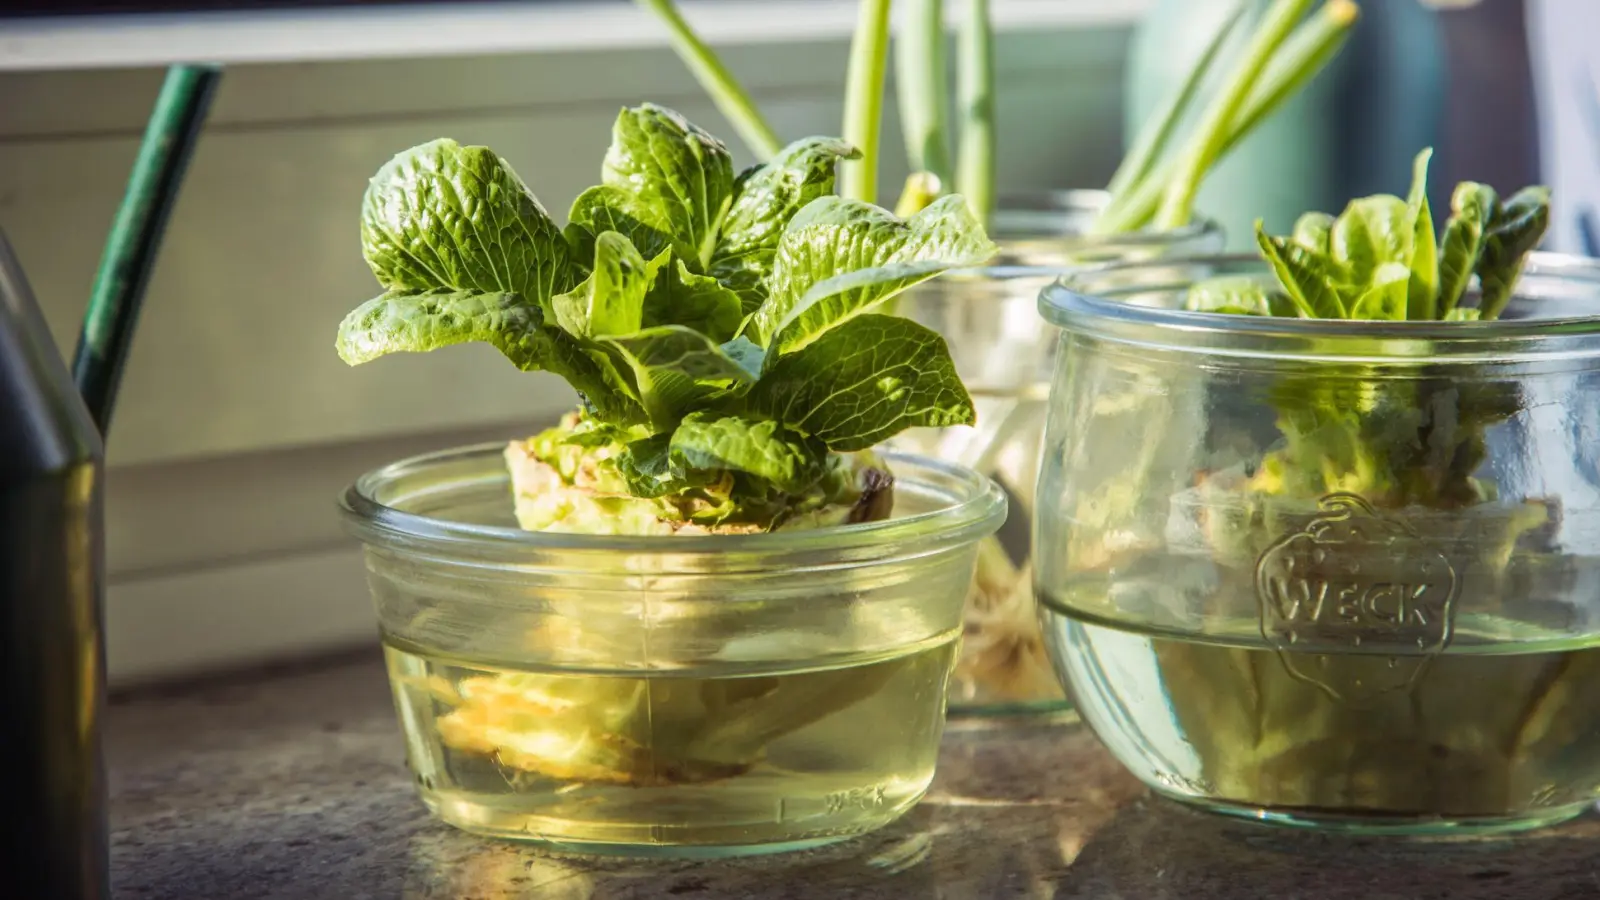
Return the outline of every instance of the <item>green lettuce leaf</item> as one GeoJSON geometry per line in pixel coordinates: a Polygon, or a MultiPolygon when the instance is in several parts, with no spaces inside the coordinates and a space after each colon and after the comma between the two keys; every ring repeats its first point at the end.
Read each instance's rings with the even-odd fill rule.
{"type": "Polygon", "coordinates": [[[1265,231],[1263,220],[1256,220],[1257,241],[1263,256],[1273,268],[1288,295],[1303,317],[1346,319],[1347,311],[1342,295],[1343,272],[1328,257],[1320,255],[1297,243],[1270,235],[1265,231]]]}
{"type": "Polygon", "coordinates": [[[766,352],[764,348],[741,335],[723,344],[721,349],[753,378],[759,378],[764,368],[766,352]]]}
{"type": "Polygon", "coordinates": [[[682,325],[703,333],[716,342],[728,341],[737,333],[744,318],[740,296],[711,276],[693,274],[682,260],[674,260],[672,265],[663,265],[643,303],[643,326],[682,325]]]}
{"type": "Polygon", "coordinates": [[[339,327],[335,348],[345,363],[355,366],[395,352],[424,352],[462,343],[481,342],[494,346],[516,366],[525,371],[545,370],[565,378],[604,419],[625,425],[644,421],[643,411],[625,384],[619,383],[609,368],[599,365],[567,332],[544,324],[542,309],[517,294],[442,290],[418,294],[388,293],[366,302],[348,314],[339,327]]]}
{"type": "Polygon", "coordinates": [[[616,458],[617,468],[632,495],[640,498],[651,499],[682,491],[694,486],[680,473],[673,470],[669,453],[671,432],[657,434],[630,442],[616,458]]]}
{"type": "Polygon", "coordinates": [[[670,452],[674,465],[683,470],[715,470],[741,472],[763,479],[790,493],[803,493],[826,474],[827,447],[823,442],[794,433],[775,421],[698,413],[685,418],[670,438],[670,452]]]}
{"type": "Polygon", "coordinates": [[[863,314],[903,290],[954,267],[978,266],[997,252],[962,197],[948,194],[905,221],[871,204],[838,197],[823,197],[806,206],[790,223],[780,241],[774,264],[771,297],[753,316],[749,327],[757,343],[785,354],[799,349],[855,316],[863,314]]]}
{"type": "Polygon", "coordinates": [[[640,221],[649,223],[668,235],[676,255],[700,273],[708,266],[721,222],[733,198],[732,158],[724,144],[671,110],[650,104],[621,111],[613,127],[613,141],[602,166],[602,183],[629,197],[624,211],[640,221]]]}
{"type": "Polygon", "coordinates": [[[638,498],[689,491],[695,515],[726,516],[740,504],[788,503],[783,494],[816,479],[834,449],[861,450],[907,427],[970,423],[974,413],[941,337],[911,322],[873,312],[898,292],[952,267],[980,265],[997,251],[960,196],[944,197],[905,222],[873,205],[833,197],[837,163],[860,156],[847,142],[808,137],[734,179],[729,152],[719,141],[670,110],[648,104],[619,113],[598,185],[580,194],[560,230],[505,161],[485,148],[435,140],[392,158],[375,176],[363,204],[364,255],[387,292],[354,311],[341,326],[337,350],[352,365],[392,352],[416,352],[466,342],[491,343],[522,370],[547,370],[569,380],[588,412],[582,440],[604,462],[616,491],[628,485],[638,498]],[[718,471],[715,484],[693,480],[718,471]]]}
{"type": "Polygon", "coordinates": [[[744,315],[755,311],[768,295],[767,285],[780,238],[791,219],[813,200],[834,194],[837,162],[861,158],[860,151],[840,139],[813,136],[792,143],[770,161],[741,173],[734,187],[734,198],[722,227],[710,264],[710,274],[741,295],[744,315]]]}
{"type": "Polygon", "coordinates": [[[1371,285],[1377,268],[1383,264],[1393,262],[1410,265],[1414,225],[1405,200],[1389,195],[1374,195],[1353,200],[1335,221],[1331,234],[1330,248],[1332,260],[1343,267],[1351,284],[1362,289],[1371,285]]]}
{"type": "Polygon", "coordinates": [[[1351,303],[1348,318],[1358,320],[1402,321],[1408,318],[1409,288],[1413,279],[1413,271],[1401,263],[1384,263],[1375,271],[1372,285],[1351,303]]]}
{"type": "Polygon", "coordinates": [[[672,325],[644,329],[629,335],[602,337],[599,341],[632,371],[641,401],[652,425],[659,430],[672,430],[686,414],[716,398],[742,394],[754,381],[748,372],[705,335],[684,326],[672,325]]]}
{"type": "Polygon", "coordinates": [[[657,269],[667,261],[669,250],[655,260],[647,261],[626,237],[616,232],[603,232],[596,240],[593,266],[587,278],[571,291],[552,298],[552,305],[558,325],[568,332],[581,337],[596,337],[634,333],[642,327],[646,294],[658,279],[657,269]]]}
{"type": "Polygon", "coordinates": [[[1435,319],[1437,314],[1436,307],[1439,277],[1435,229],[1426,192],[1428,167],[1432,154],[1432,148],[1424,148],[1414,159],[1413,180],[1407,202],[1407,215],[1412,223],[1412,237],[1410,243],[1410,253],[1406,259],[1397,261],[1409,267],[1409,279],[1407,293],[1408,319],[1435,319]]]}
{"type": "Polygon", "coordinates": [[[1468,286],[1482,252],[1484,231],[1493,216],[1497,201],[1496,191],[1489,186],[1473,182],[1461,182],[1452,194],[1452,214],[1447,221],[1441,244],[1439,263],[1439,291],[1437,312],[1447,319],[1455,311],[1468,286]]]}
{"type": "Polygon", "coordinates": [[[1484,320],[1497,318],[1507,305],[1525,262],[1525,256],[1539,244],[1549,224],[1549,189],[1545,187],[1528,187],[1518,192],[1498,207],[1484,233],[1482,250],[1476,271],[1479,279],[1482,297],[1479,307],[1484,320]]]}
{"type": "Polygon", "coordinates": [[[415,294],[438,290],[514,293],[542,306],[554,295],[570,290],[582,274],[573,263],[569,244],[534,195],[504,160],[485,147],[465,146],[441,138],[396,155],[373,177],[363,200],[361,230],[364,256],[381,285],[392,292],[415,294]]]}
{"type": "Polygon", "coordinates": [[[751,411],[825,442],[830,449],[841,452],[865,449],[909,427],[940,427],[974,424],[974,408],[941,335],[907,319],[866,313],[830,330],[799,351],[784,356],[770,366],[744,400],[751,411]]]}
{"type": "Polygon", "coordinates": [[[1286,315],[1291,317],[1298,315],[1292,303],[1284,294],[1269,290],[1256,279],[1245,276],[1223,276],[1196,282],[1187,293],[1184,308],[1190,311],[1260,316],[1286,315]]]}
{"type": "Polygon", "coordinates": [[[1331,237],[1332,228],[1335,220],[1332,216],[1321,212],[1309,212],[1300,216],[1295,223],[1292,236],[1294,243],[1318,255],[1325,256],[1330,255],[1331,237]]]}
{"type": "Polygon", "coordinates": [[[569,212],[569,222],[564,232],[578,260],[593,260],[597,236],[609,231],[625,235],[645,259],[652,259],[673,245],[665,223],[653,218],[655,212],[640,208],[632,195],[621,189],[607,185],[599,185],[585,190],[574,202],[569,212]]]}

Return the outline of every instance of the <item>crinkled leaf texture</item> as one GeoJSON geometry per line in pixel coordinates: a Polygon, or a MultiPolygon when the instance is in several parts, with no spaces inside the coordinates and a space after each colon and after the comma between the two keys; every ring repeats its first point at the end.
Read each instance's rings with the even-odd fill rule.
{"type": "Polygon", "coordinates": [[[791,431],[775,421],[697,413],[686,418],[671,436],[670,454],[674,463],[686,470],[720,470],[741,472],[765,479],[787,493],[801,493],[816,483],[825,474],[824,461],[829,450],[824,444],[791,431]]]}
{"type": "Polygon", "coordinates": [[[1549,190],[1540,186],[1525,189],[1501,204],[1492,188],[1472,182],[1461,182],[1453,193],[1451,214],[1439,234],[1425,193],[1432,148],[1424,148],[1414,159],[1412,184],[1406,199],[1380,194],[1353,200],[1336,219],[1315,211],[1300,216],[1290,238],[1271,236],[1257,223],[1258,245],[1293,305],[1292,310],[1263,307],[1260,297],[1239,295],[1236,286],[1203,282],[1190,288],[1186,302],[1191,310],[1256,315],[1263,314],[1361,320],[1467,320],[1457,310],[1473,276],[1477,276],[1482,296],[1473,321],[1496,319],[1507,305],[1528,253],[1541,241],[1549,220],[1549,190]]]}
{"type": "Polygon", "coordinates": [[[869,314],[859,316],[828,332],[798,352],[783,357],[766,371],[746,399],[751,410],[825,442],[834,451],[864,449],[910,427],[942,427],[974,424],[975,414],[971,399],[956,372],[942,336],[905,318],[869,314]]]}
{"type": "Polygon", "coordinates": [[[904,221],[886,210],[860,201],[830,196],[814,201],[793,218],[779,242],[772,275],[772,296],[753,316],[749,329],[756,342],[785,354],[797,350],[853,317],[868,312],[901,291],[951,268],[979,265],[997,251],[961,196],[949,194],[904,221]]]}
{"type": "Polygon", "coordinates": [[[353,365],[393,352],[417,352],[468,342],[490,343],[520,368],[561,374],[581,393],[587,413],[584,452],[604,453],[635,498],[736,490],[752,503],[808,491],[834,468],[829,454],[866,448],[908,427],[971,424],[974,410],[940,336],[912,322],[873,312],[898,292],[949,268],[980,265],[996,251],[960,196],[944,197],[906,221],[872,205],[833,197],[836,164],[860,153],[837,138],[806,138],[735,179],[725,145],[671,110],[648,104],[619,113],[598,185],[580,194],[561,230],[509,166],[489,149],[435,140],[394,157],[371,181],[362,215],[363,252],[387,293],[355,310],[339,329],[338,352],[353,365]]]}
{"type": "Polygon", "coordinates": [[[658,271],[670,258],[669,250],[648,263],[625,236],[615,231],[599,235],[595,244],[592,269],[586,279],[571,291],[554,297],[552,305],[556,320],[562,329],[578,337],[595,337],[630,334],[642,328],[645,299],[657,278],[658,271]]]}
{"type": "Polygon", "coordinates": [[[1335,220],[1331,235],[1331,258],[1348,272],[1348,281],[1354,285],[1371,285],[1375,271],[1385,263],[1396,262],[1407,263],[1411,257],[1414,226],[1405,200],[1389,195],[1375,195],[1352,200],[1343,213],[1335,220]]]}
{"type": "Polygon", "coordinates": [[[665,234],[678,257],[696,264],[697,271],[705,268],[722,219],[732,201],[733,183],[731,156],[723,143],[673,111],[647,103],[638,108],[622,110],[613,127],[613,141],[602,166],[602,186],[614,189],[617,197],[626,197],[621,210],[665,234]]]}
{"type": "Polygon", "coordinates": [[[684,326],[671,325],[645,329],[628,335],[603,337],[600,341],[618,356],[633,372],[641,400],[653,426],[662,431],[670,431],[690,412],[704,407],[715,398],[740,395],[754,383],[752,377],[707,336],[684,326]]]}
{"type": "Polygon", "coordinates": [[[1497,207],[1484,235],[1482,250],[1476,271],[1479,279],[1482,297],[1479,307],[1484,320],[1498,317],[1508,303],[1523,267],[1526,255],[1540,243],[1549,223],[1549,189],[1544,187],[1525,188],[1497,207]]]}
{"type": "Polygon", "coordinates": [[[1257,240],[1263,256],[1273,268],[1285,290],[1302,316],[1309,318],[1346,318],[1347,309],[1341,296],[1344,273],[1336,262],[1301,245],[1266,233],[1262,221],[1256,223],[1257,240]]]}
{"type": "Polygon", "coordinates": [[[441,138],[396,155],[372,179],[363,201],[361,227],[364,256],[381,285],[390,291],[418,293],[444,288],[466,291],[517,293],[542,306],[552,295],[568,291],[579,279],[567,244],[539,201],[504,160],[485,147],[465,146],[441,138]]]}
{"type": "MultiPolygon", "coordinates": [[[[1490,187],[1466,181],[1452,195],[1450,215],[1438,232],[1425,193],[1431,151],[1423,150],[1414,160],[1412,185],[1406,198],[1381,195],[1354,200],[1336,220],[1315,212],[1302,216],[1287,240],[1258,231],[1260,249],[1292,303],[1291,309],[1274,308],[1273,295],[1240,278],[1216,278],[1191,286],[1185,301],[1189,310],[1255,315],[1289,315],[1371,321],[1489,322],[1504,312],[1528,254],[1537,246],[1548,224],[1549,191],[1530,187],[1501,203],[1490,187]],[[1460,305],[1475,275],[1482,295],[1476,307],[1460,305]]],[[[1449,378],[1421,366],[1415,378],[1382,379],[1369,363],[1328,360],[1314,369],[1275,378],[1265,394],[1277,411],[1282,441],[1254,464],[1248,490],[1313,499],[1334,491],[1353,492],[1379,506],[1452,509],[1493,499],[1496,490],[1481,470],[1489,428],[1523,410],[1521,392],[1514,382],[1485,386],[1449,378]]],[[[1363,338],[1350,332],[1339,339],[1352,351],[1363,338]]]]}
{"type": "Polygon", "coordinates": [[[456,344],[476,342],[490,343],[523,371],[545,370],[565,378],[605,418],[622,424],[643,420],[643,410],[566,331],[544,325],[541,309],[513,293],[440,290],[416,294],[388,293],[368,301],[347,315],[339,327],[336,348],[343,361],[354,366],[390,353],[429,351],[456,344]]]}
{"type": "Polygon", "coordinates": [[[672,265],[662,267],[644,300],[642,326],[647,327],[666,325],[680,325],[692,328],[719,342],[730,340],[737,332],[743,320],[742,306],[739,295],[713,277],[693,274],[682,260],[674,260],[672,265]]]}
{"type": "Polygon", "coordinates": [[[751,314],[767,299],[769,288],[767,283],[781,237],[793,216],[816,199],[834,194],[837,162],[861,158],[860,150],[836,138],[812,137],[792,143],[769,162],[742,172],[735,186],[735,196],[717,242],[710,265],[710,273],[741,296],[743,314],[751,314]]]}

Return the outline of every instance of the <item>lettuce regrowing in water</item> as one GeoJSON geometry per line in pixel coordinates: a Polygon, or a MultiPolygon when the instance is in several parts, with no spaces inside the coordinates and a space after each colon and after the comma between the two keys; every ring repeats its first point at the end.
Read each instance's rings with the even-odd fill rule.
{"type": "MultiPolygon", "coordinates": [[[[996,251],[961,196],[945,196],[905,221],[869,203],[834,196],[836,163],[859,155],[840,139],[797,140],[765,163],[735,174],[725,145],[671,110],[647,104],[620,113],[598,185],[582,192],[560,228],[505,160],[489,149],[439,139],[402,152],[379,170],[364,197],[361,226],[364,256],[385,292],[351,312],[338,329],[337,352],[353,366],[393,352],[419,352],[467,342],[490,343],[520,369],[559,374],[579,393],[580,406],[557,426],[506,448],[517,519],[528,530],[607,534],[765,532],[885,518],[892,507],[892,474],[869,448],[907,428],[972,424],[975,411],[940,335],[883,311],[886,300],[948,268],[981,264],[996,251]]],[[[458,709],[440,725],[445,739],[460,749],[496,754],[502,763],[533,774],[635,784],[641,771],[687,780],[728,776],[755,762],[765,741],[859,700],[864,686],[849,670],[803,697],[781,691],[732,703],[653,710],[633,691],[616,692],[590,678],[524,674],[470,680],[443,693],[458,709]],[[618,753],[640,716],[684,720],[651,728],[656,745],[618,753]]]]}
{"type": "MultiPolygon", "coordinates": [[[[1409,197],[1378,195],[1353,200],[1337,218],[1316,211],[1300,217],[1291,236],[1271,236],[1257,222],[1257,242],[1278,283],[1270,288],[1248,278],[1215,278],[1191,287],[1185,305],[1191,310],[1259,316],[1388,321],[1421,320],[1473,322],[1497,319],[1507,307],[1527,256],[1539,243],[1549,222],[1549,189],[1531,186],[1503,199],[1488,185],[1463,181],[1453,192],[1451,213],[1438,232],[1425,194],[1430,149],[1417,155],[1409,197]],[[1477,279],[1476,304],[1464,304],[1472,279],[1477,279]]],[[[1413,380],[1376,380],[1373,368],[1358,363],[1328,362],[1314,375],[1285,375],[1271,396],[1283,440],[1237,488],[1258,496],[1316,498],[1335,493],[1353,493],[1378,506],[1458,509],[1494,499],[1494,486],[1473,476],[1486,454],[1486,431],[1522,410],[1517,384],[1505,381],[1466,383],[1430,375],[1424,366],[1413,380]]],[[[1530,507],[1528,527],[1542,523],[1543,511],[1530,507]]]]}

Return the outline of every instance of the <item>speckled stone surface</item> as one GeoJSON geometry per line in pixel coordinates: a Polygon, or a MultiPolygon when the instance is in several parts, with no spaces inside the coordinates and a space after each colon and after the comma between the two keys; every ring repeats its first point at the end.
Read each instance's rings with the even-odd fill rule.
{"type": "Polygon", "coordinates": [[[449,898],[453,900],[651,898],[786,900],[790,898],[1093,898],[1097,900],[1391,900],[1418,898],[1548,900],[1600,899],[1600,818],[1511,839],[1414,842],[1311,835],[1192,813],[1149,795],[1114,763],[1082,727],[1071,723],[954,724],[946,740],[937,782],[927,801],[900,823],[854,842],[804,854],[712,863],[600,861],[554,858],[523,846],[481,840],[432,821],[413,795],[382,669],[374,654],[305,669],[123,698],[110,715],[114,889],[118,899],[227,900],[234,898],[449,898]]]}

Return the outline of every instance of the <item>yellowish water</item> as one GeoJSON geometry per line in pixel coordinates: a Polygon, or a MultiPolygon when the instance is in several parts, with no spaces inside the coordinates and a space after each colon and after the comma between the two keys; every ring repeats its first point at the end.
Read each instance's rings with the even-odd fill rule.
{"type": "Polygon", "coordinates": [[[446,821],[474,832],[555,843],[590,852],[720,855],[818,844],[874,829],[906,812],[923,795],[933,775],[943,720],[944,689],[955,657],[954,633],[893,656],[848,660],[820,669],[738,672],[719,664],[714,677],[693,669],[657,674],[577,674],[445,658],[387,641],[386,654],[397,706],[408,743],[408,759],[424,801],[446,821]]]}
{"type": "Polygon", "coordinates": [[[1438,654],[1387,647],[1331,653],[1267,646],[1260,636],[1202,640],[1143,630],[1130,624],[1064,617],[1060,636],[1079,712],[1146,782],[1170,793],[1243,812],[1305,823],[1427,831],[1442,827],[1535,825],[1577,814],[1600,796],[1600,647],[1593,641],[1477,641],[1475,635],[1505,633],[1502,624],[1467,615],[1457,622],[1456,639],[1438,654]]]}

